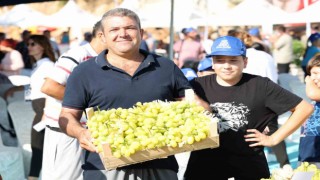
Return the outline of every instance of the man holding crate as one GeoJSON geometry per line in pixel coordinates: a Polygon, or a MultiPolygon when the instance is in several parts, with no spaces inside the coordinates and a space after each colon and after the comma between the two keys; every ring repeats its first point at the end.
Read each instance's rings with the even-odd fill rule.
{"type": "Polygon", "coordinates": [[[127,108],[131,107],[138,102],[148,102],[156,100],[173,101],[183,97],[185,89],[191,88],[188,81],[178,67],[171,61],[158,55],[150,54],[147,52],[139,49],[140,44],[143,31],[140,26],[140,21],[137,15],[130,10],[122,8],[117,8],[109,11],[104,14],[101,21],[103,26],[103,35],[100,39],[108,45],[108,49],[99,54],[96,58],[83,63],[78,66],[69,77],[63,101],[63,106],[59,121],[60,128],[67,134],[78,139],[82,148],[87,150],[83,167],[84,171],[84,179],[113,179],[173,180],[177,180],[178,165],[173,155],[166,158],[158,159],[119,168],[115,170],[106,171],[98,154],[94,146],[91,141],[90,133],[87,129],[83,128],[79,122],[83,111],[89,107],[99,108],[101,110],[105,110],[118,107],[127,108]]]}

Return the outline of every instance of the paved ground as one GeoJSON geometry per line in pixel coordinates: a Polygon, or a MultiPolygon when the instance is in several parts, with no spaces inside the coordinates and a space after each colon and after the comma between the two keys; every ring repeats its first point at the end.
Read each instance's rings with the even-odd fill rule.
{"type": "MultiPolygon", "coordinates": [[[[291,140],[287,140],[286,143],[287,147],[287,151],[289,158],[290,164],[294,170],[298,165],[298,155],[299,143],[290,141],[291,140]]],[[[265,150],[269,166],[270,171],[271,171],[276,168],[278,168],[280,167],[279,164],[276,159],[274,154],[272,153],[268,153],[267,151],[269,150],[265,150]]]]}
{"type": "Polygon", "coordinates": [[[1,133],[1,135],[3,143],[5,146],[11,146],[16,147],[18,146],[18,142],[16,137],[13,137],[10,135],[11,134],[2,130],[0,131],[1,133]]]}

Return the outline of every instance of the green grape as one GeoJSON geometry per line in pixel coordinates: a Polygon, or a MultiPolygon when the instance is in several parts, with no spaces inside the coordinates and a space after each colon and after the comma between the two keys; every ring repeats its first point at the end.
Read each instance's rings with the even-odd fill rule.
{"type": "Polygon", "coordinates": [[[93,131],[91,134],[91,135],[95,140],[99,135],[98,131],[93,131]]]}
{"type": "Polygon", "coordinates": [[[199,135],[196,135],[194,138],[195,141],[198,142],[202,139],[201,138],[199,135]]]}
{"type": "Polygon", "coordinates": [[[188,145],[189,144],[193,144],[194,142],[194,137],[193,136],[189,136],[187,140],[188,145]]]}
{"type": "Polygon", "coordinates": [[[121,155],[120,151],[115,151],[112,153],[114,157],[119,158],[121,157],[121,155]]]}
{"type": "Polygon", "coordinates": [[[169,145],[174,148],[178,146],[176,145],[178,145],[176,141],[172,140],[171,140],[169,145]]]}

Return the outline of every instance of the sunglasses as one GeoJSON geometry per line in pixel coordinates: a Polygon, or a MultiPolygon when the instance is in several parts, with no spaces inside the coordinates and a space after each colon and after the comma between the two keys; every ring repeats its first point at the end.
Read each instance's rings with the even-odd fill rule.
{"type": "Polygon", "coordinates": [[[36,45],[35,42],[30,42],[32,43],[27,43],[27,46],[32,46],[32,47],[36,45]]]}

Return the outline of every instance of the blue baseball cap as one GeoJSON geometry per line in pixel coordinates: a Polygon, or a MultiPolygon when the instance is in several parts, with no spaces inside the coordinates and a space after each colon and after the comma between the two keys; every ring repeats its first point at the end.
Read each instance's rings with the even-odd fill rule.
{"type": "Polygon", "coordinates": [[[248,33],[253,36],[258,36],[259,34],[260,33],[258,28],[253,28],[249,30],[248,33]]]}
{"type": "Polygon", "coordinates": [[[313,42],[319,39],[320,38],[320,34],[316,32],[316,33],[311,34],[309,38],[310,42],[313,42]]]}
{"type": "Polygon", "coordinates": [[[212,68],[212,58],[205,58],[201,60],[198,65],[198,70],[199,72],[204,71],[210,68],[211,70],[212,68]]]}
{"type": "Polygon", "coordinates": [[[195,71],[193,69],[189,68],[182,68],[181,70],[184,74],[185,76],[188,80],[189,81],[197,77],[197,75],[195,71]]]}
{"type": "Polygon", "coordinates": [[[214,42],[211,48],[211,53],[205,57],[210,57],[218,55],[231,56],[246,56],[246,48],[244,43],[239,39],[235,37],[231,36],[224,36],[217,38],[214,42]]]}
{"type": "Polygon", "coordinates": [[[194,27],[190,27],[188,28],[184,28],[182,31],[183,34],[187,34],[191,32],[196,32],[196,29],[192,28],[194,27]]]}

